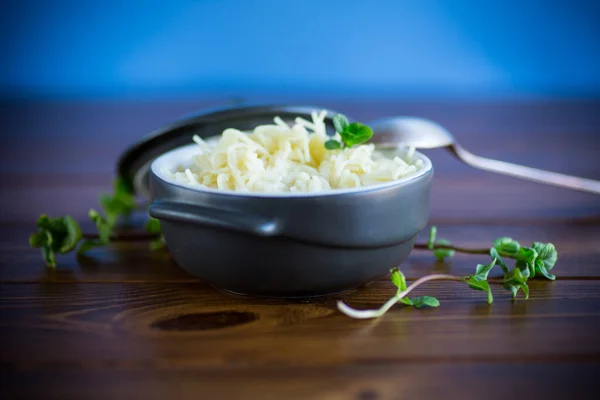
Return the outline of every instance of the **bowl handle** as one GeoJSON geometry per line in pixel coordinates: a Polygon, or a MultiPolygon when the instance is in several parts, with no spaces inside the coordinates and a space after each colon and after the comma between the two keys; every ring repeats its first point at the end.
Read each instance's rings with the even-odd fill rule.
{"type": "Polygon", "coordinates": [[[149,208],[149,215],[160,220],[175,222],[196,224],[214,228],[219,228],[266,237],[271,236],[276,236],[281,230],[281,224],[277,219],[238,211],[231,210],[170,201],[155,201],[149,208]]]}

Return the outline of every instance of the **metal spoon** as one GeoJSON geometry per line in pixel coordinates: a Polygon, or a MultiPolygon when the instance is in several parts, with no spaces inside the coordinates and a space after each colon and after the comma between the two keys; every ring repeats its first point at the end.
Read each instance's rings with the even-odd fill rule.
{"type": "Polygon", "coordinates": [[[459,159],[472,167],[538,182],[583,191],[600,194],[600,181],[572,176],[533,168],[495,160],[474,155],[458,144],[452,134],[440,125],[427,119],[412,117],[391,117],[369,122],[374,134],[370,141],[380,148],[394,148],[400,145],[411,146],[420,149],[447,148],[459,159]]]}

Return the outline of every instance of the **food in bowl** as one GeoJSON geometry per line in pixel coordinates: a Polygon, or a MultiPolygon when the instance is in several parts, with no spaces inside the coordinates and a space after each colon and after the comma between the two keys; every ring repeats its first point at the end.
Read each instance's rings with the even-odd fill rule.
{"type": "MultiPolygon", "coordinates": [[[[216,287],[230,292],[254,296],[295,298],[326,295],[355,288],[389,273],[390,268],[400,265],[408,256],[419,232],[426,226],[429,213],[429,197],[433,172],[432,162],[423,154],[403,148],[387,149],[381,153],[381,159],[372,156],[372,162],[397,163],[396,156],[416,171],[396,178],[390,173],[383,181],[362,182],[360,187],[341,187],[330,184],[329,189],[292,192],[283,186],[271,188],[272,192],[258,192],[266,189],[246,188],[207,186],[194,177],[197,182],[185,180],[180,173],[192,172],[205,144],[208,149],[216,148],[225,135],[213,136],[232,126],[246,135],[235,134],[238,140],[247,143],[250,137],[264,125],[282,125],[276,116],[281,115],[291,125],[275,132],[276,137],[302,124],[306,137],[293,132],[287,134],[306,138],[310,154],[310,140],[321,137],[318,142],[323,150],[323,159],[341,154],[354,154],[370,137],[364,125],[348,123],[347,130],[340,126],[339,114],[327,115],[295,107],[293,114],[287,107],[273,106],[257,109],[233,110],[229,113],[201,116],[206,122],[197,131],[205,140],[175,148],[156,158],[150,166],[149,183],[153,202],[149,209],[150,216],[159,219],[166,244],[176,263],[191,274],[216,287]],[[328,131],[334,130],[342,135],[327,136],[315,123],[323,118],[328,131]],[[312,120],[316,130],[297,119],[297,115],[307,121],[312,120]]],[[[232,174],[227,162],[221,161],[222,172],[232,174]]],[[[226,157],[228,153],[209,150],[207,154],[224,154],[216,157],[226,157]]],[[[296,160],[294,166],[306,164],[296,160]]],[[[238,159],[237,169],[243,168],[238,159]]]]}
{"type": "Polygon", "coordinates": [[[197,154],[171,171],[163,171],[179,184],[240,192],[263,193],[288,193],[299,192],[310,193],[369,186],[392,181],[415,174],[425,166],[422,159],[413,157],[414,149],[389,158],[383,153],[376,150],[373,144],[350,145],[343,148],[339,144],[343,133],[337,132],[332,136],[327,135],[325,121],[328,111],[312,111],[311,116],[312,122],[298,116],[291,127],[278,116],[273,118],[273,124],[258,125],[250,133],[232,128],[225,129],[219,137],[205,140],[196,135],[192,138],[198,145],[197,154]]]}

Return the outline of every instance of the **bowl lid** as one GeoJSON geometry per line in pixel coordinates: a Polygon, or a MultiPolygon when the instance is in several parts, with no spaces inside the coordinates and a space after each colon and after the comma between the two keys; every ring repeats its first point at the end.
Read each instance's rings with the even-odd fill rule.
{"type": "Polygon", "coordinates": [[[325,121],[328,130],[332,135],[334,131],[332,118],[337,112],[321,107],[278,105],[256,105],[231,107],[201,111],[176,121],[152,132],[126,150],[119,158],[117,164],[117,176],[137,195],[150,199],[149,180],[149,174],[150,166],[154,159],[172,149],[193,143],[192,136],[197,135],[203,138],[219,135],[227,128],[233,128],[241,130],[251,130],[258,125],[273,123],[273,118],[278,116],[288,123],[293,124],[295,118],[300,117],[310,120],[312,111],[327,110],[328,114],[325,121]]]}

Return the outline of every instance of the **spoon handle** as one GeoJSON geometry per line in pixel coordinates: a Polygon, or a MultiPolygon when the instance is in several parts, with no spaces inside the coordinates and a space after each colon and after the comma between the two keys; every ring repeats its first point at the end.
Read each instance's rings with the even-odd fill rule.
{"type": "Polygon", "coordinates": [[[538,169],[486,158],[475,155],[465,149],[458,144],[454,144],[449,147],[452,153],[465,163],[473,167],[529,180],[577,190],[600,194],[600,181],[572,176],[538,169]]]}

